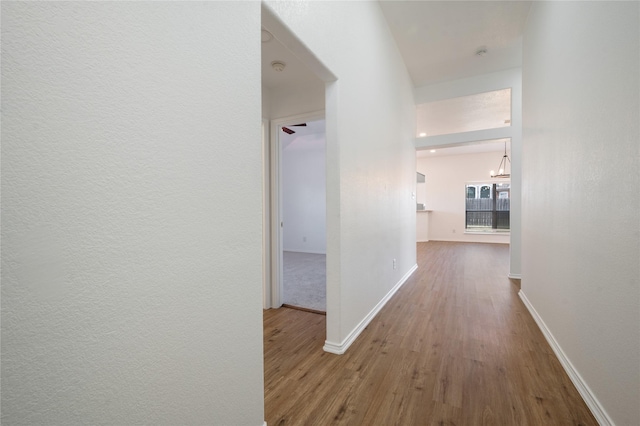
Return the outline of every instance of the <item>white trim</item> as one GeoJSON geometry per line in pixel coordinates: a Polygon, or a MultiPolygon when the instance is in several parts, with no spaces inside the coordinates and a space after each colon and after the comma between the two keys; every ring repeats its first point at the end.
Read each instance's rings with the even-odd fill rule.
{"type": "Polygon", "coordinates": [[[411,268],[382,299],[365,317],[348,335],[341,343],[337,343],[326,340],[323,349],[324,351],[339,355],[343,355],[350,346],[390,299],[406,281],[417,269],[417,263],[411,268]]]}
{"type": "Polygon", "coordinates": [[[285,248],[284,247],[283,252],[286,252],[302,253],[309,254],[319,254],[326,255],[326,251],[322,251],[302,250],[298,250],[300,249],[293,250],[289,250],[285,248]]]}
{"type": "Polygon", "coordinates": [[[487,235],[506,236],[510,236],[510,231],[470,231],[466,230],[462,233],[469,235],[487,235]]]}
{"type": "Polygon", "coordinates": [[[551,332],[521,289],[518,294],[547,340],[564,369],[594,416],[601,426],[613,426],[614,423],[582,377],[563,351],[551,332]]]}
{"type": "Polygon", "coordinates": [[[497,244],[505,244],[509,245],[511,243],[508,241],[487,241],[481,240],[459,239],[431,239],[431,237],[429,241],[449,242],[468,243],[476,243],[497,244]]]}
{"type": "Polygon", "coordinates": [[[512,279],[516,279],[521,280],[521,274],[517,274],[509,273],[508,276],[508,278],[512,279]]]}
{"type": "Polygon", "coordinates": [[[262,140],[263,188],[262,206],[263,228],[263,255],[262,259],[263,283],[263,309],[268,309],[272,307],[272,300],[271,247],[271,213],[270,209],[271,197],[270,189],[271,183],[270,137],[269,120],[263,117],[262,122],[262,140]]]}

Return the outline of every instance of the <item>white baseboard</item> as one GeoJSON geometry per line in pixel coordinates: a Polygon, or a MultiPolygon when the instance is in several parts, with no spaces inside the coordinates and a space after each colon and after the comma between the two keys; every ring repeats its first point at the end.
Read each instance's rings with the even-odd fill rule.
{"type": "Polygon", "coordinates": [[[518,294],[547,340],[561,364],[599,424],[602,426],[614,426],[614,423],[608,415],[587,384],[565,354],[553,335],[521,289],[518,294]]]}
{"type": "Polygon", "coordinates": [[[521,277],[521,274],[515,274],[509,273],[508,276],[508,278],[513,279],[519,279],[520,281],[521,277]]]}
{"type": "Polygon", "coordinates": [[[418,268],[416,263],[394,286],[370,312],[365,317],[347,336],[341,343],[331,342],[327,340],[323,348],[324,351],[339,355],[343,355],[350,346],[382,308],[413,273],[418,268]]]}
{"type": "Polygon", "coordinates": [[[439,242],[446,242],[467,243],[476,243],[497,244],[510,244],[509,241],[488,241],[482,240],[460,239],[437,239],[430,238],[429,242],[430,241],[439,242]]]}

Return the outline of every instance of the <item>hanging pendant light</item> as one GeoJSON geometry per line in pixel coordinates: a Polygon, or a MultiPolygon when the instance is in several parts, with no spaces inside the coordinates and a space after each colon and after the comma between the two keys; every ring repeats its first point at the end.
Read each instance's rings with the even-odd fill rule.
{"type": "Polygon", "coordinates": [[[498,169],[499,171],[496,176],[494,169],[490,171],[491,178],[510,178],[510,173],[508,173],[507,167],[511,168],[510,167],[510,160],[507,154],[506,145],[506,140],[505,145],[504,154],[502,158],[498,169]]]}

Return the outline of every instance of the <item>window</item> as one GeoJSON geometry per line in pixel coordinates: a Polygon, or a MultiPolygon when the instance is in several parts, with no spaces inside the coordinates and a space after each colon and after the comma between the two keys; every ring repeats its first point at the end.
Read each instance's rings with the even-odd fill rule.
{"type": "Polygon", "coordinates": [[[476,197],[476,188],[472,186],[467,186],[467,198],[475,199],[476,197]]]}
{"type": "Polygon", "coordinates": [[[489,183],[487,184],[470,184],[466,185],[466,224],[465,229],[472,231],[504,232],[510,230],[510,183],[489,183]]]}

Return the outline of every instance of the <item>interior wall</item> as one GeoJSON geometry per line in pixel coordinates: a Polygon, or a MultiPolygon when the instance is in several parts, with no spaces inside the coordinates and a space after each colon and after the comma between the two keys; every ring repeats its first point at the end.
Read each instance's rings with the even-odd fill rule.
{"type": "Polygon", "coordinates": [[[280,140],[286,146],[282,153],[282,213],[284,225],[283,230],[283,250],[290,251],[322,254],[326,254],[326,208],[325,133],[315,133],[297,137],[293,135],[286,135],[291,141],[287,144],[283,133],[280,140]]]}
{"type": "Polygon", "coordinates": [[[269,89],[269,111],[272,119],[276,119],[324,110],[325,106],[325,86],[323,82],[319,81],[317,85],[310,85],[306,87],[285,87],[269,89]]]}
{"type": "Polygon", "coordinates": [[[621,425],[640,424],[640,331],[640,225],[637,214],[640,204],[639,123],[640,63],[639,2],[533,2],[524,37],[523,88],[524,92],[523,241],[522,290],[577,373],[589,389],[603,415],[599,422],[621,425]]]}
{"type": "Polygon", "coordinates": [[[415,229],[415,154],[412,142],[415,116],[411,82],[379,6],[376,2],[291,2],[267,1],[266,5],[338,79],[328,85],[326,99],[327,157],[327,343],[336,347],[343,346],[359,325],[384,297],[416,264],[415,229]],[[397,269],[393,269],[393,259],[397,259],[397,269]]]}
{"type": "Polygon", "coordinates": [[[465,184],[472,182],[489,182],[489,171],[495,169],[504,153],[500,152],[485,152],[481,153],[431,157],[418,157],[417,162],[417,171],[426,175],[426,209],[433,211],[429,213],[429,228],[428,232],[429,240],[445,241],[500,243],[509,243],[510,235],[488,234],[465,234],[465,184]]]}
{"type": "Polygon", "coordinates": [[[263,424],[263,370],[261,289],[261,172],[260,97],[260,4],[256,2],[155,3],[79,2],[2,2],[2,424],[225,424],[258,426],[263,424]]]}
{"type": "MultiPolygon", "coordinates": [[[[509,277],[516,278],[521,278],[521,205],[522,201],[521,190],[522,161],[522,71],[519,67],[497,72],[415,88],[414,95],[417,104],[487,92],[511,87],[511,126],[500,128],[498,132],[487,132],[487,137],[482,139],[511,138],[511,151],[510,156],[512,167],[511,173],[510,262],[510,268],[509,277]]],[[[437,136],[429,139],[436,146],[455,139],[459,142],[471,142],[479,140],[478,135],[469,132],[457,134],[437,136]]],[[[480,134],[484,132],[473,132],[480,134]]]]}

